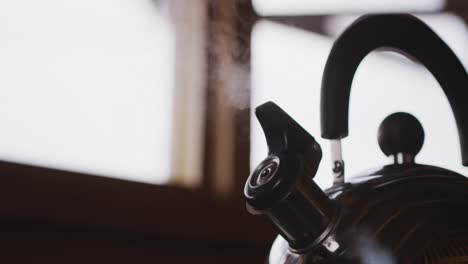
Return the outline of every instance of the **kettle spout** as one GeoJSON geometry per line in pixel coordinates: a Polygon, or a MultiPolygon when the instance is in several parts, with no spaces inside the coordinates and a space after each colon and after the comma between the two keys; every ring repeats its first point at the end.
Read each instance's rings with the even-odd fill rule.
{"type": "Polygon", "coordinates": [[[269,102],[256,109],[256,114],[264,130],[269,148],[269,156],[260,163],[248,179],[244,190],[247,201],[247,208],[251,213],[266,215],[278,229],[280,234],[287,240],[291,250],[300,253],[323,243],[328,235],[333,229],[337,212],[334,204],[313,180],[322,156],[321,148],[314,138],[280,108],[273,103],[269,102]]]}

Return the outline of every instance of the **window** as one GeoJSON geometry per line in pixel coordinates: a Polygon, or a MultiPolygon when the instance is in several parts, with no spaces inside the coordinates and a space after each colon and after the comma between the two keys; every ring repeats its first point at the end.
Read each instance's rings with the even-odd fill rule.
{"type": "MultiPolygon", "coordinates": [[[[467,175],[468,169],[461,166],[459,143],[454,119],[447,100],[437,82],[425,68],[398,54],[385,52],[373,52],[360,64],[354,80],[350,102],[350,134],[343,142],[343,153],[346,164],[346,175],[351,176],[361,174],[366,169],[375,168],[391,163],[380,150],[377,141],[377,128],[381,121],[390,114],[397,111],[405,111],[413,114],[422,122],[426,136],[423,148],[417,157],[417,162],[445,167],[467,175]]],[[[266,101],[274,101],[284,109],[318,140],[324,153],[316,180],[321,187],[329,187],[332,181],[330,160],[329,143],[320,137],[319,102],[322,73],[334,38],[358,16],[323,16],[322,32],[309,32],[266,20],[258,22],[254,29],[252,39],[252,108],[266,101]]],[[[449,14],[428,14],[419,16],[444,39],[464,63],[468,66],[468,54],[465,47],[468,43],[468,37],[465,24],[459,17],[449,14]]],[[[254,115],[252,115],[251,126],[251,137],[252,147],[251,164],[256,165],[266,156],[267,150],[263,133],[254,115]]],[[[263,2],[259,0],[258,5],[263,2]]]]}
{"type": "Polygon", "coordinates": [[[344,0],[292,0],[288,1],[276,0],[253,0],[254,6],[257,12],[263,15],[290,15],[307,14],[307,15],[346,13],[361,12],[398,12],[421,11],[425,12],[430,11],[437,11],[444,7],[445,1],[443,0],[415,0],[411,1],[399,0],[379,0],[381,1],[365,0],[350,1],[344,0]]]}
{"type": "Polygon", "coordinates": [[[202,85],[200,78],[188,76],[184,73],[199,62],[201,41],[194,40],[190,51],[181,46],[176,16],[184,15],[193,20],[186,32],[195,32],[184,39],[200,35],[200,8],[193,8],[182,14],[179,7],[172,3],[153,1],[102,0],[68,1],[45,0],[41,1],[0,1],[0,122],[2,126],[0,134],[0,159],[10,161],[150,183],[164,184],[175,179],[191,183],[196,182],[199,176],[200,150],[199,140],[189,146],[183,146],[176,143],[187,137],[201,137],[201,125],[197,125],[202,113],[200,96],[190,97],[183,92],[183,82],[191,82],[192,93],[198,93],[202,85]],[[195,122],[189,123],[192,135],[182,135],[180,126],[188,117],[195,122]],[[179,62],[181,50],[192,59],[179,62]],[[191,175],[184,175],[187,161],[192,168],[191,175]],[[181,101],[185,107],[180,109],[181,101]]]}

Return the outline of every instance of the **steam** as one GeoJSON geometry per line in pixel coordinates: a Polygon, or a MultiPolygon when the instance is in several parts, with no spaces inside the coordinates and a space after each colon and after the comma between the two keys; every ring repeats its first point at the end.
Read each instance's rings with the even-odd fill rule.
{"type": "Polygon", "coordinates": [[[180,66],[177,73],[183,75],[185,79],[196,78],[195,75],[204,75],[208,66],[211,93],[215,94],[215,104],[221,107],[219,110],[246,109],[249,105],[250,72],[249,68],[250,36],[248,19],[241,17],[236,1],[202,0],[187,1],[183,0],[152,0],[160,9],[164,9],[170,16],[172,22],[175,26],[177,42],[176,50],[180,66]]]}
{"type": "Polygon", "coordinates": [[[221,4],[209,25],[210,31],[210,40],[206,47],[209,52],[213,60],[215,71],[210,77],[215,85],[214,89],[225,99],[229,106],[242,110],[246,109],[249,105],[250,97],[249,98],[250,80],[250,63],[248,55],[250,51],[250,41],[245,39],[247,37],[242,34],[249,35],[246,33],[240,33],[239,23],[243,25],[242,18],[238,16],[237,9],[233,6],[221,4]]]}
{"type": "Polygon", "coordinates": [[[246,66],[234,62],[229,64],[225,64],[220,67],[220,71],[219,76],[220,81],[224,83],[224,90],[226,98],[228,99],[232,107],[242,110],[246,109],[249,105],[250,74],[246,66]]]}
{"type": "Polygon", "coordinates": [[[382,264],[396,264],[396,261],[388,249],[385,248],[377,241],[369,235],[364,232],[356,236],[356,240],[355,249],[357,256],[363,264],[373,264],[377,263],[382,264]]]}

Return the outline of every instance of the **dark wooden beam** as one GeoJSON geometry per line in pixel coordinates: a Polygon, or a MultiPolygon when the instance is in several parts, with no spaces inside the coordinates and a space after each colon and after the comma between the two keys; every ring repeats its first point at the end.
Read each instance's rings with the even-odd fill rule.
{"type": "Polygon", "coordinates": [[[168,186],[159,186],[63,171],[9,163],[0,162],[0,222],[23,223],[25,229],[29,225],[45,224],[44,225],[97,230],[110,233],[116,236],[141,236],[156,240],[167,236],[173,239],[188,239],[194,241],[217,241],[221,243],[242,243],[249,245],[265,246],[272,237],[271,226],[259,218],[249,215],[246,211],[244,205],[237,202],[218,201],[211,196],[197,190],[168,186]]]}
{"type": "Polygon", "coordinates": [[[465,22],[465,24],[468,24],[468,1],[462,0],[447,0],[446,6],[444,9],[444,11],[451,12],[461,17],[465,22]]]}
{"type": "Polygon", "coordinates": [[[326,33],[324,29],[324,25],[325,21],[328,16],[324,15],[319,15],[315,16],[267,16],[262,18],[271,21],[301,29],[310,32],[326,35],[326,33]]]}

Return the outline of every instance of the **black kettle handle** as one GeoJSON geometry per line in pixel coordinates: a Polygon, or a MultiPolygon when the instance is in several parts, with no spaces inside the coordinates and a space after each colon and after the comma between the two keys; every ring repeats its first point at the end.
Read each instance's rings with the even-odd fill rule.
{"type": "Polygon", "coordinates": [[[366,55],[377,48],[392,48],[403,54],[416,59],[425,66],[436,78],[446,95],[451,106],[457,124],[461,148],[463,165],[468,166],[468,75],[462,64],[453,52],[442,39],[426,25],[414,16],[405,14],[386,14],[384,15],[369,15],[363,16],[346,29],[334,43],[326,64],[323,76],[321,91],[321,125],[322,137],[328,139],[340,139],[348,136],[348,120],[350,89],[354,75],[359,64],[366,55]]]}

